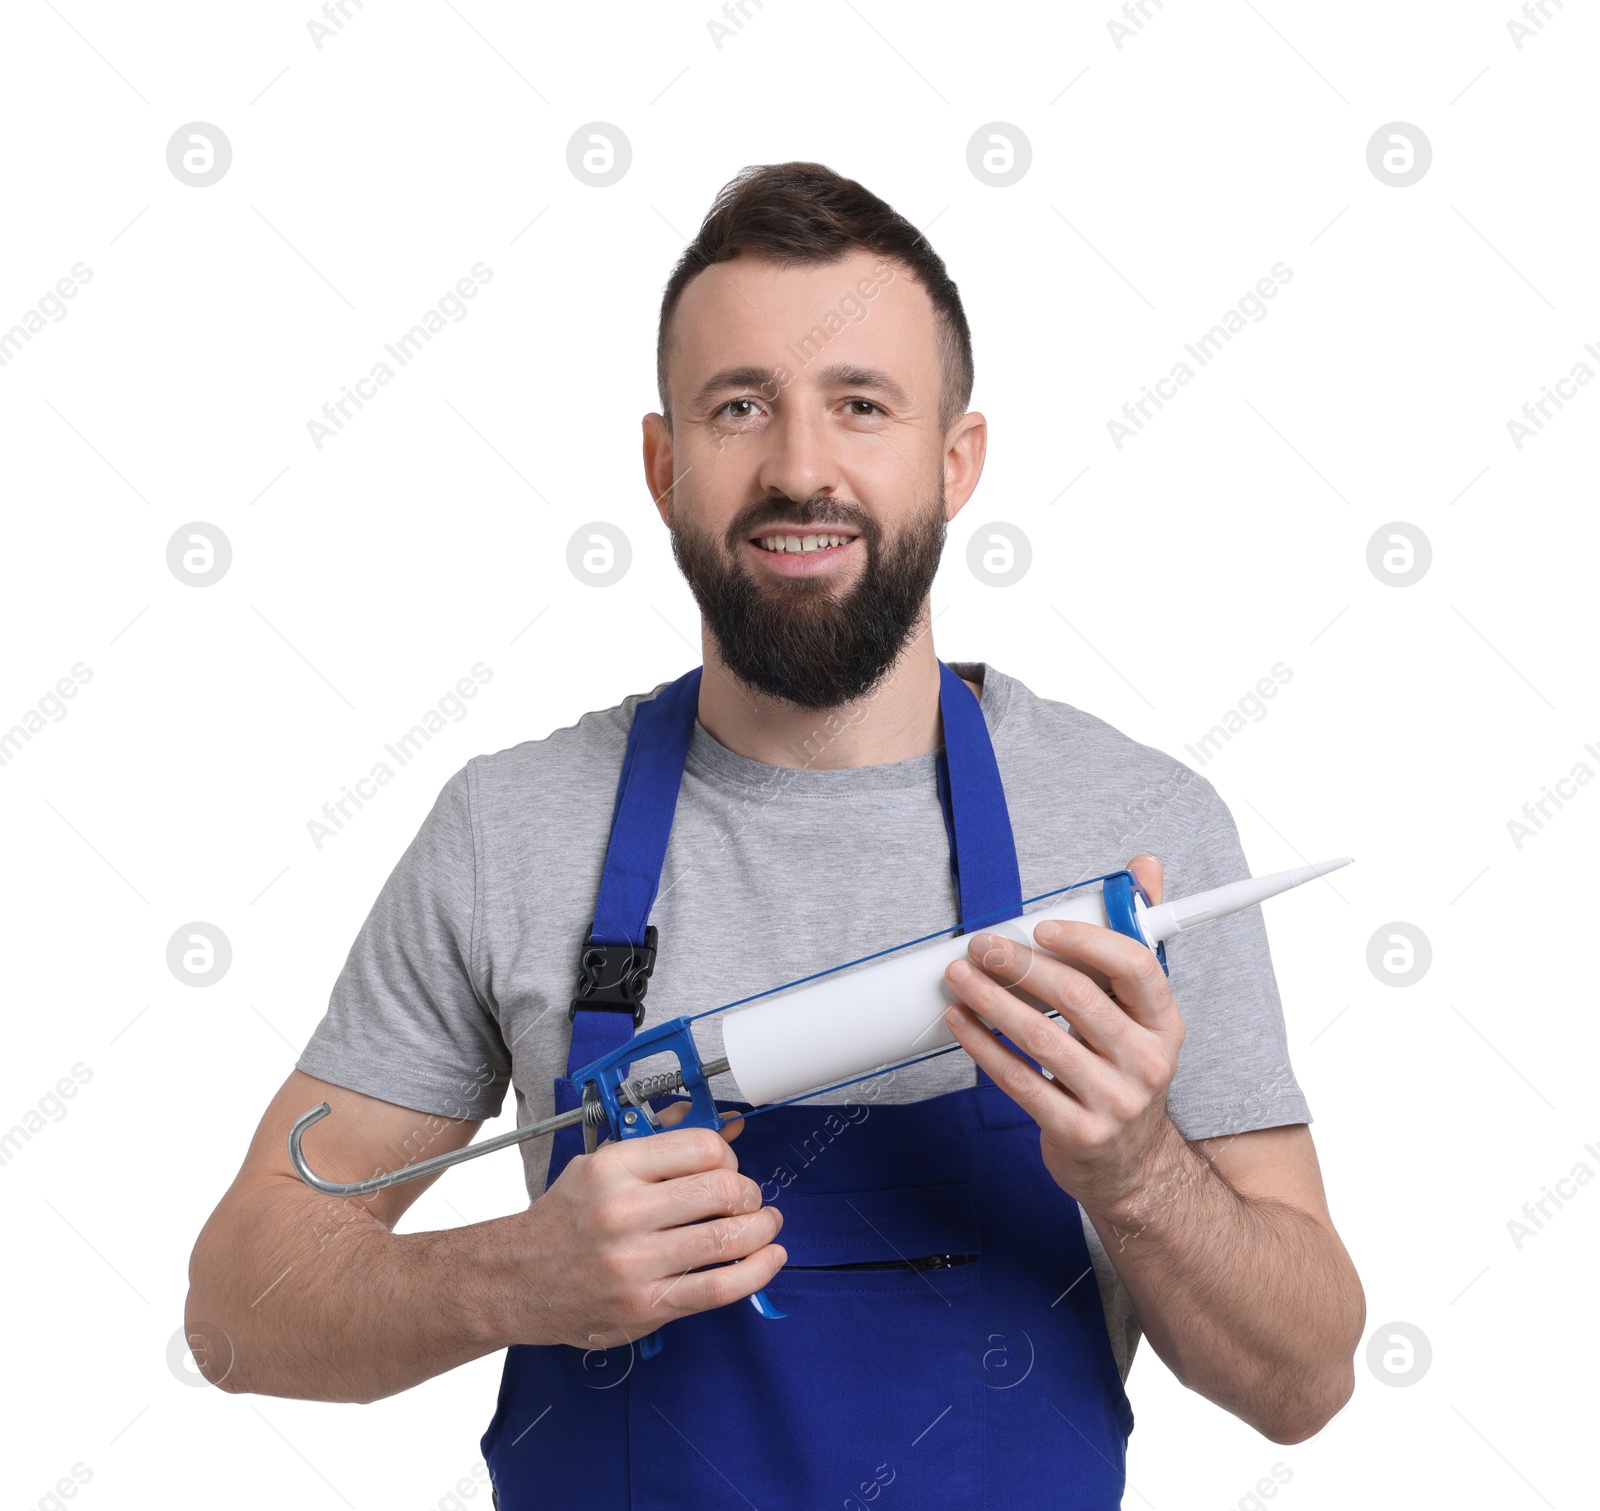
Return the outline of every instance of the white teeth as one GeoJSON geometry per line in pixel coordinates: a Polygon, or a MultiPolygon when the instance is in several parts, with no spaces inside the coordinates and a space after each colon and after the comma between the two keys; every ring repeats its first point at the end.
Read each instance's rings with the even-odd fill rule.
{"type": "Polygon", "coordinates": [[[809,552],[842,544],[854,538],[848,535],[832,534],[808,534],[803,537],[790,534],[759,537],[759,543],[766,549],[779,552],[809,552]]]}

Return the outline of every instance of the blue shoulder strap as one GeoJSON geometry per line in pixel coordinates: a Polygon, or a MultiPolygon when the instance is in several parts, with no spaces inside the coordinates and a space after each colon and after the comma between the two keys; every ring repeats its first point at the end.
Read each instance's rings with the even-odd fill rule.
{"type": "Polygon", "coordinates": [[[702,669],[698,666],[669,685],[654,698],[636,705],[615,799],[611,829],[590,938],[590,943],[644,945],[649,916],[658,890],[686,758],[696,720],[702,669]]]}
{"type": "Polygon", "coordinates": [[[1013,834],[996,757],[979,701],[952,668],[940,661],[940,697],[945,746],[939,757],[941,800],[951,841],[951,863],[958,887],[964,932],[1021,913],[1023,897],[1013,834]]]}

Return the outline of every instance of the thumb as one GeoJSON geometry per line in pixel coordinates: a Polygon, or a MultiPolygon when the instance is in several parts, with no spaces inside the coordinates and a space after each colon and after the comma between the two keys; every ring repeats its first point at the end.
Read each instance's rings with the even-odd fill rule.
{"type": "Polygon", "coordinates": [[[1132,871],[1147,893],[1152,904],[1158,904],[1162,901],[1164,876],[1162,862],[1155,856],[1142,852],[1129,862],[1128,869],[1132,871]]]}

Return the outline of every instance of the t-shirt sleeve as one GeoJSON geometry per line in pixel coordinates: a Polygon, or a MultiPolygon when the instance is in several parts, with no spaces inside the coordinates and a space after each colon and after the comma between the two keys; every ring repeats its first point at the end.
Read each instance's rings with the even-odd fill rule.
{"type": "MultiPolygon", "coordinates": [[[[1186,1035],[1168,1097],[1168,1111],[1179,1131],[1192,1140],[1311,1121],[1311,1112],[1290,1065],[1284,1016],[1268,946],[1263,906],[1254,906],[1166,942],[1170,984],[1185,1021],[1186,1035]]],[[[1231,812],[1211,784],[1196,774],[1189,782],[1181,849],[1164,862],[1164,894],[1168,899],[1186,896],[1250,875],[1231,812]]]]}
{"type": "Polygon", "coordinates": [[[499,1113],[510,1078],[510,1057],[497,1022],[475,978],[474,951],[477,910],[477,866],[469,762],[446,783],[421,828],[389,876],[359,932],[333,988],[328,1009],[297,1062],[297,1068],[319,1079],[416,1110],[450,1118],[487,1119],[499,1113]]]}

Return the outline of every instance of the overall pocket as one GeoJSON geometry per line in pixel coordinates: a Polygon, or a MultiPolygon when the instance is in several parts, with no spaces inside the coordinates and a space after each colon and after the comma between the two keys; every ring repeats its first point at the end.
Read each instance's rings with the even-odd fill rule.
{"type": "Polygon", "coordinates": [[[966,1186],[780,1196],[785,1219],[781,1240],[791,1260],[765,1289],[786,1318],[762,1319],[746,1302],[677,1320],[665,1328],[662,1354],[636,1363],[628,1382],[631,1491],[635,1507],[746,1511],[751,1507],[978,1505],[983,1497],[984,1412],[979,1230],[966,1186]]]}

